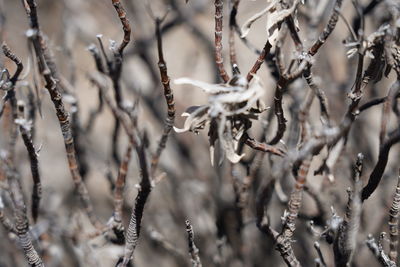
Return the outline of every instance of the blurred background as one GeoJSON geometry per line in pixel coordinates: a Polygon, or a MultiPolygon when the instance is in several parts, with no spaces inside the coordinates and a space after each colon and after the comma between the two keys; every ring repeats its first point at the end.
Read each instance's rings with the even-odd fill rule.
{"type": "MultiPolygon", "coordinates": [[[[135,252],[134,266],[190,266],[185,225],[186,218],[192,223],[203,266],[285,266],[271,239],[257,229],[255,215],[255,200],[260,188],[273,178],[279,178],[269,207],[268,216],[274,228],[279,229],[283,212],[294,182],[291,172],[280,173],[280,177],[272,177],[272,166],[279,164],[280,158],[244,147],[245,158],[234,166],[225,160],[221,166],[211,166],[207,130],[198,134],[172,132],[165,151],[162,155],[158,172],[167,174],[154,188],[146,205],[139,244],[135,252]],[[251,176],[244,216],[238,209],[236,186],[244,183],[251,176]]],[[[148,5],[157,17],[170,10],[163,24],[164,54],[171,80],[186,77],[210,83],[221,83],[214,61],[214,2],[209,0],[191,0],[187,3],[183,0],[124,0],[123,4],[132,27],[132,41],[124,52],[121,84],[124,103],[139,101],[138,116],[138,127],[149,135],[149,151],[155,151],[164,126],[166,107],[158,70],[154,20],[149,13],[148,5]]],[[[83,175],[97,215],[104,224],[112,216],[113,206],[112,184],[118,174],[118,165],[113,154],[113,139],[114,117],[105,105],[90,131],[85,131],[91,112],[99,106],[98,89],[89,82],[88,75],[96,72],[96,66],[87,46],[98,43],[97,37],[100,33],[107,52],[111,39],[119,43],[123,37],[122,27],[110,0],[37,0],[41,28],[48,38],[48,43],[60,72],[72,85],[79,109],[78,114],[81,127],[79,142],[84,149],[81,155],[86,163],[83,175]]],[[[123,246],[111,243],[106,235],[93,235],[95,231],[82,211],[71,180],[62,137],[52,103],[42,81],[39,81],[39,91],[34,97],[42,112],[36,111],[34,146],[40,149],[39,165],[42,178],[43,195],[39,218],[36,224],[31,223],[35,245],[47,266],[113,266],[123,253],[123,246]]],[[[326,149],[312,161],[308,183],[340,216],[344,216],[347,199],[346,188],[352,185],[352,169],[358,153],[362,152],[365,156],[362,180],[364,184],[376,162],[379,149],[379,134],[382,106],[376,106],[363,113],[354,124],[345,148],[341,152],[332,170],[333,182],[326,173],[313,175],[327,155],[326,149]]],[[[341,123],[349,102],[347,95],[353,86],[358,58],[347,58],[345,42],[349,36],[349,30],[340,18],[336,28],[314,59],[313,71],[316,81],[326,93],[333,124],[341,123]]],[[[363,207],[353,266],[379,266],[378,262],[365,245],[367,234],[377,237],[381,231],[388,231],[388,212],[395,187],[400,155],[398,147],[393,147],[381,185],[363,207]]],[[[25,84],[33,82],[35,69],[26,36],[29,26],[27,17],[21,1],[2,0],[0,4],[0,37],[24,63],[26,78],[17,84],[17,98],[29,102],[30,96],[25,84]]],[[[318,215],[318,206],[309,194],[304,194],[300,217],[297,222],[293,245],[295,253],[304,266],[313,266],[317,255],[312,243],[320,238],[312,234],[308,222],[318,215]]],[[[283,103],[288,126],[282,142],[276,146],[286,150],[296,149],[299,108],[309,88],[303,79],[298,79],[289,86],[285,92],[283,103]]],[[[313,43],[313,31],[307,18],[317,7],[324,8],[322,20],[315,31],[322,32],[335,1],[309,1],[300,7],[298,12],[300,35],[306,48],[313,43]]],[[[177,114],[175,126],[181,128],[185,118],[180,116],[188,106],[207,104],[207,95],[199,89],[191,86],[172,84],[177,114]]],[[[26,262],[15,237],[0,226],[0,266],[27,266],[26,262]]],[[[124,196],[124,222],[127,227],[136,195],[140,175],[136,155],[133,154],[128,173],[124,196]]],[[[28,207],[32,186],[29,159],[21,138],[18,137],[16,163],[28,207]]],[[[251,132],[256,139],[270,140],[276,132],[276,122],[272,108],[261,114],[260,120],[254,122],[251,132]]],[[[245,75],[259,56],[235,35],[239,68],[245,75]]],[[[237,19],[239,26],[266,6],[266,0],[241,0],[237,19]]],[[[393,71],[390,76],[368,86],[364,93],[363,101],[386,96],[395,76],[393,71]]],[[[264,100],[267,106],[272,106],[276,81],[266,63],[258,73],[265,89],[264,100]]],[[[384,2],[365,17],[365,35],[367,36],[379,27],[387,14],[387,8],[384,2]]],[[[251,45],[261,51],[266,41],[265,18],[253,24],[247,39],[251,45]]],[[[231,3],[224,1],[223,53],[227,72],[232,73],[229,64],[228,25],[231,3]]],[[[318,101],[314,101],[310,111],[310,119],[316,132],[321,129],[318,101]]],[[[352,1],[344,1],[341,14],[351,23],[357,15],[352,1]]],[[[1,121],[0,149],[7,147],[9,121],[3,117],[1,121]]],[[[321,240],[322,251],[329,266],[333,266],[333,253],[330,245],[321,240]]],[[[129,141],[121,130],[117,150],[118,158],[122,158],[129,141]]],[[[296,56],[294,46],[288,36],[284,51],[287,60],[296,56]]],[[[14,64],[1,56],[2,68],[15,70],[14,64]]],[[[72,102],[65,96],[68,111],[74,112],[72,102]]],[[[4,187],[1,191],[6,207],[9,203],[4,187]]],[[[324,230],[323,224],[315,226],[320,233],[324,230]]],[[[370,1],[360,1],[359,6],[366,6],[370,1]]],[[[13,215],[9,207],[5,214],[13,215]]],[[[390,127],[394,128],[395,121],[391,120],[390,127]]]]}

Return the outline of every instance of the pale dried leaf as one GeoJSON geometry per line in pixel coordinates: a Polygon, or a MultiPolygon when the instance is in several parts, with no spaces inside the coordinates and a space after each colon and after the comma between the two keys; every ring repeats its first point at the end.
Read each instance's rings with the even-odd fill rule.
{"type": "Polygon", "coordinates": [[[268,4],[266,8],[259,12],[255,14],[246,21],[243,25],[241,29],[241,36],[239,37],[243,38],[247,36],[253,23],[264,15],[266,14],[273,8],[277,5],[279,1],[277,0],[275,0],[268,4]]]}
{"type": "Polygon", "coordinates": [[[204,127],[208,116],[207,112],[208,110],[208,106],[195,106],[188,108],[182,115],[182,116],[186,116],[187,118],[182,129],[174,127],[175,132],[180,133],[188,131],[192,131],[197,132],[197,130],[205,128],[204,127]],[[189,113],[188,109],[191,109],[191,113],[189,113]]]}
{"type": "Polygon", "coordinates": [[[292,14],[295,10],[298,4],[299,0],[296,0],[290,8],[286,9],[274,9],[268,14],[267,19],[266,28],[268,36],[268,40],[271,45],[275,45],[278,35],[279,29],[278,27],[280,22],[284,20],[284,19],[292,14]]]}
{"type": "Polygon", "coordinates": [[[244,155],[245,154],[238,155],[236,152],[237,143],[232,136],[232,134],[230,130],[230,125],[228,124],[227,130],[223,133],[222,134],[219,139],[221,146],[222,150],[225,153],[226,157],[230,162],[234,163],[238,163],[244,155]]]}
{"type": "Polygon", "coordinates": [[[237,90],[242,90],[242,87],[237,86],[233,86],[233,87],[222,84],[212,84],[188,78],[181,78],[174,80],[174,83],[178,85],[188,84],[200,88],[205,92],[209,94],[216,94],[225,92],[229,92],[237,90]]]}

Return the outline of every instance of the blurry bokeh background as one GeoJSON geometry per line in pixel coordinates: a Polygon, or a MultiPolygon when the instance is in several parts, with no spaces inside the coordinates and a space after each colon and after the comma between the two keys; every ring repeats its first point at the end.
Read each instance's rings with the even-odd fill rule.
{"type": "MultiPolygon", "coordinates": [[[[162,156],[158,173],[166,172],[166,177],[154,187],[144,213],[141,236],[135,255],[134,266],[190,266],[190,260],[186,241],[185,219],[191,220],[195,233],[195,239],[204,266],[284,266],[284,262],[274,248],[272,241],[258,230],[255,223],[254,201],[259,188],[271,179],[272,167],[279,159],[244,147],[245,159],[232,170],[228,161],[219,166],[211,166],[206,130],[198,134],[173,132],[162,156]],[[239,221],[235,197],[234,184],[245,179],[248,169],[256,169],[249,193],[248,211],[242,226],[239,221]],[[174,247],[171,252],[159,243],[159,235],[174,247]]],[[[191,0],[186,5],[184,0],[124,0],[124,4],[132,29],[132,41],[125,51],[121,82],[124,100],[131,102],[139,100],[139,128],[148,132],[151,151],[155,151],[167,111],[158,72],[154,22],[145,3],[150,4],[153,14],[162,15],[170,7],[163,35],[164,53],[171,79],[186,77],[211,83],[220,83],[214,63],[214,1],[204,0],[191,0]]],[[[111,244],[105,236],[89,237],[95,231],[88,222],[73,191],[63,142],[54,108],[46,90],[41,86],[39,94],[42,116],[37,112],[35,146],[41,147],[39,160],[42,177],[43,197],[39,220],[32,228],[42,235],[42,241],[35,243],[39,251],[45,252],[43,257],[47,266],[113,266],[123,252],[123,246],[111,244]]],[[[96,35],[100,34],[107,49],[110,40],[120,41],[123,36],[121,25],[110,0],[37,0],[41,28],[46,35],[60,72],[72,83],[79,105],[79,119],[84,127],[87,123],[90,112],[98,106],[98,91],[88,80],[88,74],[96,72],[94,61],[87,48],[92,43],[97,43],[96,35]]],[[[325,175],[313,175],[326,155],[326,150],[313,160],[308,183],[329,202],[340,216],[344,214],[347,198],[346,188],[351,185],[351,169],[359,151],[365,154],[363,182],[367,179],[377,159],[381,111],[381,106],[376,106],[362,114],[353,125],[346,148],[342,152],[333,170],[334,182],[329,182],[325,175]]],[[[111,155],[114,118],[106,106],[95,122],[93,130],[80,136],[88,166],[85,180],[97,214],[104,223],[111,217],[113,205],[109,179],[115,180],[118,168],[111,155]]],[[[348,105],[347,94],[353,85],[356,69],[356,58],[347,58],[343,42],[350,34],[341,18],[335,30],[316,57],[313,69],[317,82],[326,93],[333,122],[340,123],[348,105]]],[[[379,264],[364,244],[368,233],[376,236],[382,231],[387,231],[387,217],[399,165],[399,148],[393,147],[382,184],[377,191],[364,205],[353,266],[374,266],[379,264]]],[[[28,19],[20,1],[2,0],[0,4],[1,16],[1,41],[5,41],[30,71],[24,81],[32,83],[34,69],[30,58],[26,36],[28,19]]],[[[319,210],[312,199],[306,193],[301,210],[304,216],[298,220],[293,247],[303,266],[313,266],[316,255],[312,242],[319,239],[310,233],[308,220],[319,210]]],[[[283,101],[289,128],[284,137],[286,145],[277,144],[282,147],[296,148],[297,137],[290,134],[299,110],[299,99],[304,99],[308,88],[303,78],[289,86],[283,101]]],[[[177,111],[176,126],[181,127],[185,119],[179,115],[189,106],[206,104],[208,98],[201,90],[190,86],[177,86],[172,83],[177,111]]],[[[27,266],[16,239],[0,227],[0,266],[27,266]]],[[[125,191],[124,215],[127,225],[136,194],[140,175],[134,153],[129,169],[125,191]]],[[[18,138],[17,163],[28,205],[32,186],[29,162],[22,140],[18,138]]],[[[266,136],[267,140],[274,136],[276,127],[273,109],[268,109],[253,126],[252,133],[256,138],[266,136]]],[[[245,74],[255,62],[257,55],[235,36],[240,70],[245,74]]],[[[266,0],[242,0],[237,18],[239,25],[264,7],[266,0]]],[[[265,88],[264,102],[272,107],[275,81],[265,63],[258,73],[265,88]]],[[[261,50],[266,40],[265,21],[261,19],[254,24],[247,38],[253,46],[261,50]]],[[[299,14],[300,35],[306,47],[312,43],[310,30],[302,13],[307,14],[320,1],[308,1],[299,14]]],[[[368,86],[363,99],[386,96],[390,85],[395,79],[393,74],[378,83],[368,86]]],[[[274,194],[269,211],[270,223],[278,228],[286,203],[274,194]]],[[[376,30],[386,9],[384,3],[366,18],[366,35],[376,30]]],[[[281,173],[279,185],[282,195],[289,194],[293,186],[292,174],[281,173]]],[[[310,117],[316,129],[321,128],[318,102],[314,101],[310,117]]],[[[351,1],[344,1],[342,9],[343,16],[352,21],[355,11],[351,1]]],[[[224,27],[223,40],[226,69],[230,72],[228,54],[228,27],[224,27]]],[[[322,241],[322,248],[329,266],[333,264],[332,248],[322,241]]],[[[121,132],[118,151],[121,158],[127,146],[126,136],[121,132]]],[[[17,97],[28,102],[28,91],[22,85],[17,88],[17,97]]],[[[285,58],[294,57],[293,46],[289,40],[285,48],[285,58]]],[[[1,130],[0,143],[2,149],[7,145],[7,132],[1,130]]],[[[14,70],[14,64],[2,57],[2,66],[14,70]]],[[[229,6],[226,2],[224,12],[224,26],[228,24],[229,6]]],[[[325,17],[329,16],[334,1],[327,1],[325,17]]],[[[2,117],[1,127],[7,127],[7,121],[2,117]]],[[[326,18],[317,30],[321,32],[326,22],[326,18]]],[[[369,1],[358,1],[365,5],[369,1]]]]}

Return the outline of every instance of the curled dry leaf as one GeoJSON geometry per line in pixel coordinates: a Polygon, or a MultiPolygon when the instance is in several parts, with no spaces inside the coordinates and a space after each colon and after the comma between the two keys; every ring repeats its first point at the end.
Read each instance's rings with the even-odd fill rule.
{"type": "Polygon", "coordinates": [[[271,45],[275,45],[278,34],[280,21],[281,22],[287,17],[294,13],[299,2],[299,0],[295,0],[290,8],[284,9],[281,6],[280,1],[276,0],[271,0],[273,1],[268,1],[267,7],[258,13],[257,13],[247,20],[243,25],[241,29],[242,34],[241,39],[247,36],[253,23],[260,18],[265,15],[267,16],[266,24],[266,28],[268,36],[268,40],[271,45]]]}
{"type": "Polygon", "coordinates": [[[182,115],[183,117],[187,117],[187,118],[184,124],[184,127],[181,129],[174,127],[174,130],[178,133],[186,132],[187,131],[191,131],[198,134],[198,130],[204,129],[205,125],[207,121],[207,112],[209,108],[208,106],[191,106],[188,108],[186,110],[182,115]]]}
{"type": "Polygon", "coordinates": [[[258,118],[258,115],[266,109],[263,105],[260,99],[264,92],[263,87],[257,76],[249,85],[245,77],[237,76],[226,84],[211,84],[186,78],[176,79],[175,84],[189,84],[200,88],[209,95],[208,104],[199,106],[191,106],[182,114],[186,119],[182,129],[174,127],[175,131],[179,133],[189,131],[196,133],[209,125],[209,136],[211,160],[213,165],[214,159],[214,148],[217,140],[219,141],[220,155],[219,164],[225,156],[233,163],[238,163],[244,154],[238,155],[236,151],[243,133],[251,127],[251,120],[258,118]]]}
{"type": "Polygon", "coordinates": [[[261,11],[255,14],[246,21],[243,25],[241,29],[241,38],[243,38],[247,36],[253,23],[260,18],[269,12],[280,2],[277,0],[275,0],[273,1],[267,5],[267,7],[261,11]]]}

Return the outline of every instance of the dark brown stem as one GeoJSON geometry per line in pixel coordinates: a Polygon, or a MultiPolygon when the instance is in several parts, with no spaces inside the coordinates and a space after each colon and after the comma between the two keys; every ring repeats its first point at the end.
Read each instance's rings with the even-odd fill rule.
{"type": "Polygon", "coordinates": [[[397,266],[395,262],[391,261],[384,251],[381,244],[377,244],[376,240],[375,239],[372,235],[369,235],[367,240],[366,241],[367,246],[378,260],[384,267],[395,267],[397,266]]]}
{"type": "Polygon", "coordinates": [[[124,256],[121,262],[116,266],[121,267],[126,267],[133,257],[134,252],[137,245],[140,233],[141,223],[145,205],[150,194],[152,189],[152,183],[150,179],[147,162],[145,148],[143,144],[136,150],[139,160],[139,166],[140,164],[142,178],[140,183],[138,192],[132,212],[131,218],[129,224],[126,234],[126,242],[124,250],[124,256]]]}
{"type": "Polygon", "coordinates": [[[202,264],[199,255],[199,251],[195,244],[194,239],[194,233],[193,228],[188,219],[185,223],[186,225],[186,229],[188,236],[188,241],[189,253],[191,257],[192,266],[195,267],[202,267],[202,264]]]}
{"type": "Polygon", "coordinates": [[[320,105],[320,109],[323,121],[329,125],[330,123],[330,118],[328,110],[328,104],[324,91],[322,90],[316,85],[312,75],[311,69],[311,65],[309,67],[305,69],[303,75],[307,83],[311,89],[318,98],[320,105]]]}
{"type": "Polygon", "coordinates": [[[124,37],[118,49],[118,50],[121,56],[122,55],[125,48],[129,43],[131,38],[131,29],[129,21],[126,17],[126,12],[121,3],[120,0],[112,0],[112,3],[114,7],[117,12],[123,28],[124,33],[124,37]]]}
{"type": "Polygon", "coordinates": [[[389,223],[390,245],[389,259],[397,263],[397,259],[398,251],[397,253],[398,243],[398,220],[400,204],[400,168],[399,170],[399,175],[398,177],[396,189],[394,194],[393,199],[389,213],[389,220],[388,225],[389,223]]]}
{"type": "Polygon", "coordinates": [[[81,199],[84,208],[92,224],[97,227],[102,227],[94,212],[93,207],[88,192],[80,174],[78,168],[74,143],[71,128],[69,115],[66,110],[62,99],[60,85],[53,76],[51,71],[48,66],[48,62],[46,62],[45,58],[49,59],[48,50],[46,46],[46,42],[43,37],[40,29],[37,14],[37,5],[35,0],[26,0],[29,8],[27,11],[29,18],[31,29],[31,33],[30,38],[33,44],[38,61],[39,69],[45,80],[45,86],[49,93],[52,101],[54,105],[64,141],[67,157],[72,178],[74,182],[76,190],[81,199]]]}
{"type": "Polygon", "coordinates": [[[286,120],[284,116],[283,105],[282,107],[283,92],[284,88],[288,85],[288,80],[282,77],[281,77],[278,82],[275,90],[274,103],[274,112],[276,116],[278,126],[276,134],[268,144],[270,145],[274,145],[278,143],[282,138],[286,130],[286,120]]]}
{"type": "Polygon", "coordinates": [[[388,139],[385,143],[381,145],[379,152],[378,160],[369,178],[367,185],[363,188],[362,193],[362,201],[364,201],[370,197],[372,193],[376,190],[380,182],[388,161],[389,155],[390,150],[392,146],[400,141],[400,129],[397,129],[396,133],[388,139]]]}
{"type": "Polygon", "coordinates": [[[8,146],[9,157],[13,162],[15,158],[15,150],[18,133],[17,127],[14,122],[18,118],[17,109],[17,101],[15,93],[15,86],[19,76],[23,69],[23,65],[20,59],[14,54],[12,52],[6,43],[2,43],[2,48],[4,55],[15,63],[17,67],[17,69],[13,76],[7,81],[8,85],[8,88],[6,88],[6,94],[5,101],[9,101],[11,108],[11,116],[10,135],[9,148],[8,146]]]}
{"type": "Polygon", "coordinates": [[[113,219],[115,224],[112,227],[117,238],[119,243],[124,243],[125,241],[124,232],[124,228],[122,222],[123,195],[124,190],[125,186],[129,163],[130,163],[133,146],[129,144],[126,151],[125,155],[120,165],[117,178],[115,183],[114,194],[114,208],[113,219]]]}
{"type": "Polygon", "coordinates": [[[312,46],[309,50],[309,54],[313,56],[317,53],[321,46],[325,43],[327,39],[333,31],[336,26],[339,16],[340,9],[342,4],[342,0],[336,0],[331,17],[330,17],[327,25],[324,29],[323,31],[318,38],[318,39],[312,46]]]}
{"type": "Polygon", "coordinates": [[[354,186],[353,190],[349,188],[348,191],[348,201],[346,209],[346,214],[344,219],[338,228],[338,232],[333,245],[334,251],[335,265],[341,267],[345,267],[351,264],[351,262],[356,245],[356,238],[360,225],[361,205],[360,194],[361,190],[361,186],[360,177],[362,173],[363,161],[363,156],[360,152],[358,155],[357,161],[354,168],[354,175],[353,182],[354,186]]]}
{"type": "Polygon", "coordinates": [[[233,73],[234,75],[237,70],[238,66],[236,53],[235,40],[235,35],[236,17],[238,12],[238,8],[240,1],[241,0],[234,0],[232,6],[229,19],[229,46],[230,62],[233,73]]]}
{"type": "Polygon", "coordinates": [[[310,157],[303,161],[297,174],[295,187],[293,192],[291,193],[285,218],[282,230],[276,241],[276,248],[279,252],[283,258],[285,262],[289,267],[294,266],[301,266],[299,262],[294,254],[291,243],[292,243],[292,239],[295,229],[295,222],[298,216],[302,200],[302,196],[308,173],[311,161],[310,157]]]}
{"type": "Polygon", "coordinates": [[[272,46],[271,45],[268,41],[267,41],[260,54],[253,66],[247,75],[247,80],[250,82],[261,66],[262,64],[265,60],[272,46]]]}
{"type": "Polygon", "coordinates": [[[35,223],[37,219],[39,212],[39,206],[41,198],[42,193],[41,178],[40,174],[39,169],[38,155],[33,144],[30,132],[30,128],[32,127],[31,123],[25,119],[24,110],[24,103],[18,103],[19,119],[19,127],[24,144],[27,150],[30,161],[31,172],[33,181],[32,200],[32,216],[35,223]]]}
{"type": "Polygon", "coordinates": [[[223,0],[215,0],[214,5],[215,3],[215,59],[218,69],[220,76],[225,83],[227,83],[230,79],[230,78],[226,71],[224,67],[223,61],[222,50],[223,19],[223,0]]]}
{"type": "Polygon", "coordinates": [[[26,205],[23,196],[22,190],[19,181],[18,175],[15,170],[12,166],[7,166],[7,173],[9,185],[12,201],[14,206],[15,229],[21,246],[29,265],[33,267],[43,267],[44,265],[41,258],[34,247],[32,241],[31,236],[29,232],[29,223],[26,210],[26,205]]]}
{"type": "Polygon", "coordinates": [[[269,153],[282,157],[284,157],[286,153],[280,149],[265,143],[261,143],[250,137],[249,137],[247,133],[246,132],[244,136],[245,140],[245,144],[254,149],[260,151],[269,153]]]}
{"type": "Polygon", "coordinates": [[[161,20],[156,18],[156,32],[159,61],[158,64],[160,72],[161,80],[164,90],[164,94],[167,106],[167,116],[164,127],[163,133],[160,140],[155,154],[153,155],[151,163],[151,176],[153,177],[156,170],[162,152],[165,148],[168,138],[173,126],[175,118],[175,107],[174,98],[172,90],[170,86],[170,79],[168,75],[167,66],[163,55],[162,38],[160,28],[161,20]]]}

